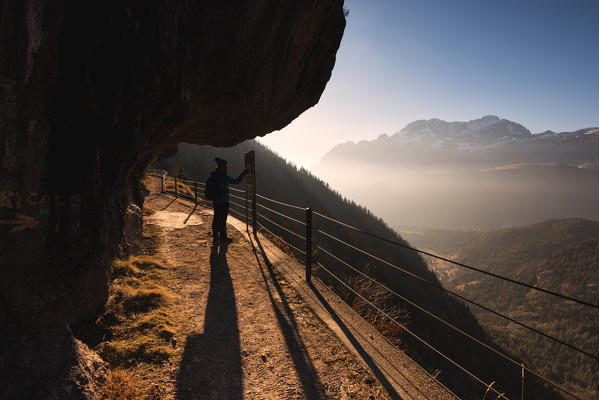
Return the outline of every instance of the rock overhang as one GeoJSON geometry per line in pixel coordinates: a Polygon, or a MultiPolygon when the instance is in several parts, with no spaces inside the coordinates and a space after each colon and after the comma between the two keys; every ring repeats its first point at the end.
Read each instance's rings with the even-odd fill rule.
{"type": "Polygon", "coordinates": [[[198,1],[143,1],[89,2],[32,0],[25,2],[10,0],[4,5],[0,30],[0,55],[4,61],[0,67],[0,140],[2,192],[0,238],[0,322],[11,321],[39,327],[65,322],[74,323],[93,316],[106,299],[110,262],[114,258],[122,231],[122,217],[142,172],[151,160],[171,150],[180,142],[227,146],[280,129],[317,102],[329,79],[345,25],[342,0],[295,2],[259,1],[218,2],[198,1]]]}

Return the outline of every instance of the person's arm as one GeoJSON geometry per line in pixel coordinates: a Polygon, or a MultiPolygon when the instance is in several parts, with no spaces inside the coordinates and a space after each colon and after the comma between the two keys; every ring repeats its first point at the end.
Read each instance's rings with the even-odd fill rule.
{"type": "Polygon", "coordinates": [[[228,183],[233,184],[238,184],[242,181],[244,177],[248,172],[248,170],[244,170],[236,179],[229,176],[227,176],[227,179],[228,183]]]}

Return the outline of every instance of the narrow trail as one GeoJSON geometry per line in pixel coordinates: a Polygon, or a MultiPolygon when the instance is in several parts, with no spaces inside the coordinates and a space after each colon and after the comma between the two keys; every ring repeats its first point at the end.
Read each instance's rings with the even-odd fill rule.
{"type": "Polygon", "coordinates": [[[171,373],[164,378],[165,398],[178,399],[388,399],[386,392],[336,336],[311,310],[286,280],[267,267],[245,235],[229,224],[227,233],[235,240],[228,246],[214,246],[210,237],[212,212],[164,194],[153,193],[146,196],[146,206],[152,212],[144,219],[144,230],[157,236],[157,256],[166,261],[171,271],[167,284],[174,297],[174,319],[176,323],[176,352],[169,364],[171,373]]]}

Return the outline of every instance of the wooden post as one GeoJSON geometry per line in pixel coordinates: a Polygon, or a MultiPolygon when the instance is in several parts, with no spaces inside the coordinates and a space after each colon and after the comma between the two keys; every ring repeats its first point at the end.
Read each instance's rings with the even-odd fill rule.
{"type": "Polygon", "coordinates": [[[177,178],[174,178],[174,191],[175,197],[178,197],[177,186],[177,178]]]}
{"type": "Polygon", "coordinates": [[[197,183],[198,182],[194,181],[194,199],[196,206],[197,204],[197,183]]]}
{"type": "Polygon", "coordinates": [[[305,260],[306,276],[306,282],[311,283],[312,258],[312,211],[310,207],[305,210],[306,236],[306,241],[305,239],[306,246],[305,250],[306,254],[305,260]]]}
{"type": "Polygon", "coordinates": [[[245,205],[244,203],[245,209],[245,213],[246,231],[250,232],[249,231],[249,195],[247,185],[246,183],[245,198],[245,205]]]}
{"type": "Polygon", "coordinates": [[[521,400],[524,400],[524,384],[525,370],[524,365],[525,364],[521,363],[521,400]]]}
{"type": "MultiPolygon", "coordinates": [[[[246,177],[246,204],[251,201],[252,207],[252,227],[254,234],[257,230],[256,207],[256,186],[255,163],[255,151],[249,151],[244,154],[245,169],[249,171],[246,177]]],[[[247,206],[246,208],[246,216],[247,214],[247,206]]]]}

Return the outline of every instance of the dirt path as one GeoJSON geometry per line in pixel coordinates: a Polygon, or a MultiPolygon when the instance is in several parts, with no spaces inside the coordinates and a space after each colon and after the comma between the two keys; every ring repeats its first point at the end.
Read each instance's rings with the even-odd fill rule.
{"type": "Polygon", "coordinates": [[[285,280],[276,279],[274,271],[262,263],[245,236],[230,225],[227,232],[235,241],[226,247],[213,246],[210,234],[211,212],[183,201],[175,200],[170,195],[150,194],[146,199],[146,206],[154,211],[144,222],[144,230],[153,232],[158,238],[157,255],[166,261],[171,271],[167,284],[174,295],[174,319],[176,323],[176,353],[169,363],[171,374],[162,377],[163,398],[178,399],[316,399],[329,398],[384,399],[388,398],[381,386],[314,314],[285,280]]]}

